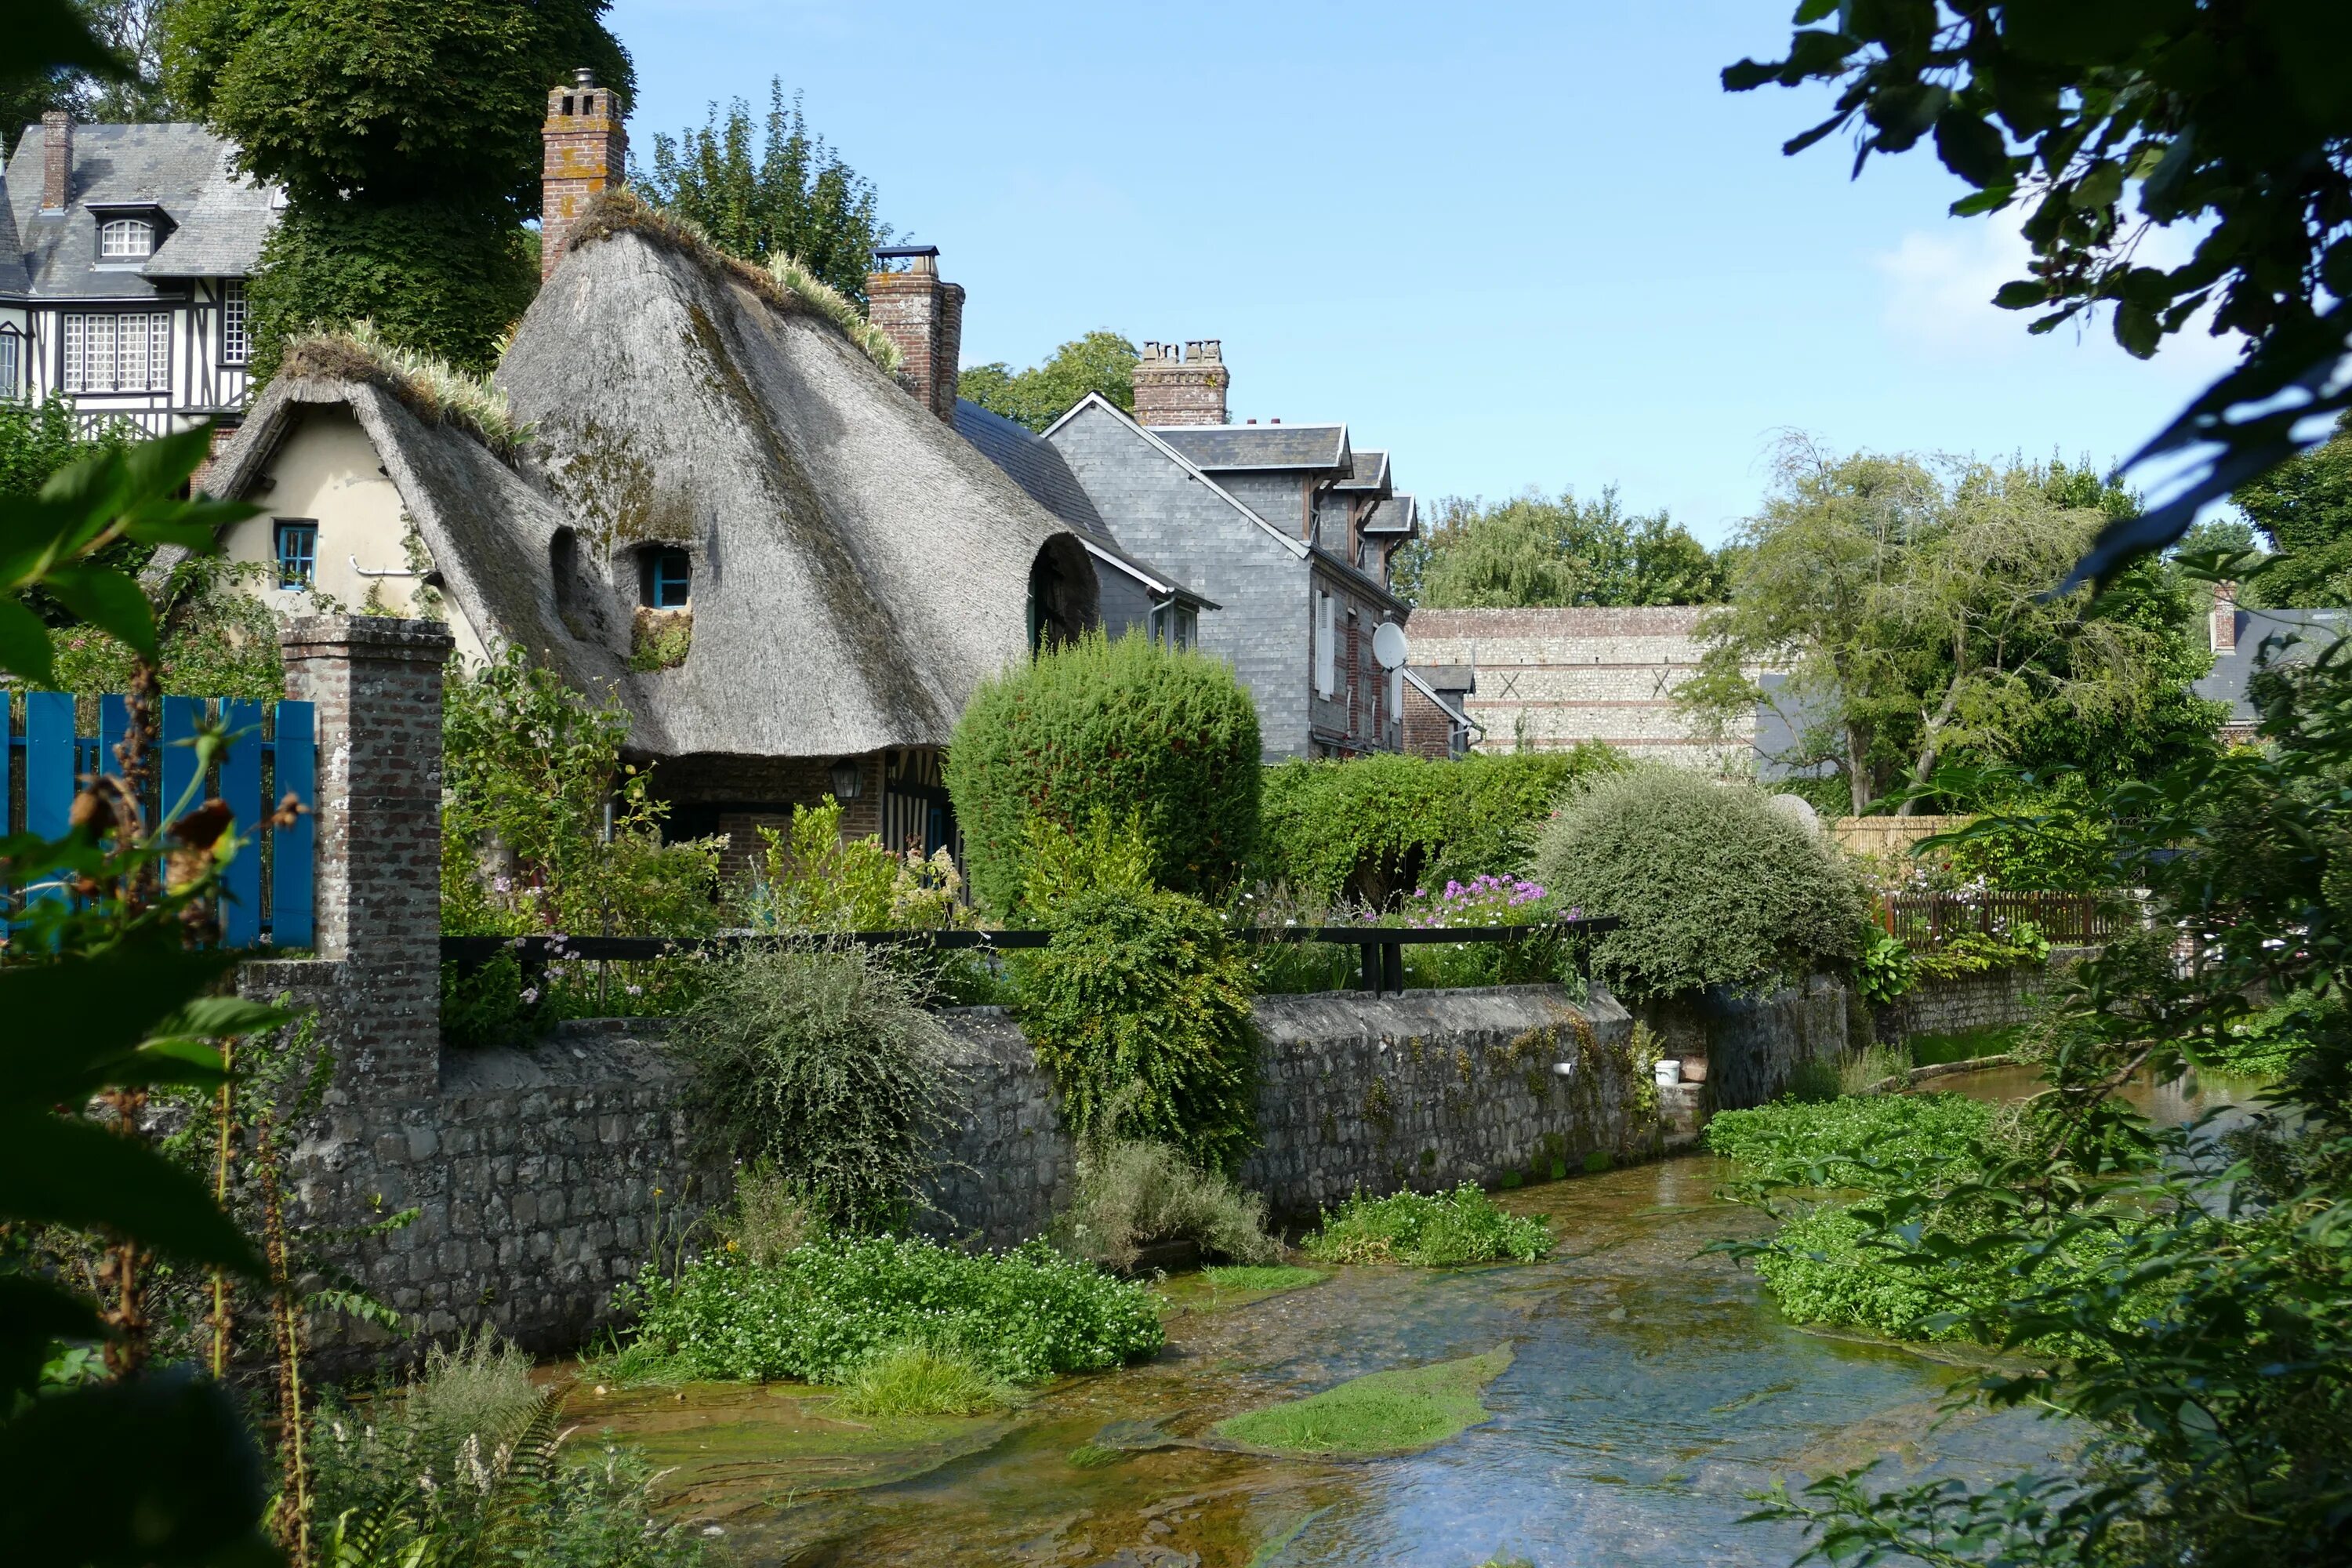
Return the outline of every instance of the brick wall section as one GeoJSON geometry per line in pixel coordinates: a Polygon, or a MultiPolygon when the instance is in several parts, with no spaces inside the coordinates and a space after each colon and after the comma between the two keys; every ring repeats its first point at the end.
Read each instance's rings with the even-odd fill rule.
{"type": "Polygon", "coordinates": [[[1753,753],[1753,718],[1745,719],[1720,742],[1700,731],[1674,704],[1671,693],[1695,672],[1704,646],[1695,634],[1704,609],[1693,607],[1415,610],[1408,622],[1412,660],[1423,665],[1476,664],[1479,688],[1467,702],[1468,716],[1486,727],[1481,750],[1512,751],[1521,738],[1538,749],[1563,748],[1586,741],[1603,741],[1639,757],[1704,766],[1744,766],[1753,753]]]}
{"type": "Polygon", "coordinates": [[[42,116],[43,136],[44,180],[40,210],[52,212],[63,210],[69,204],[73,131],[73,117],[66,111],[51,110],[42,116]]]}
{"type": "Polygon", "coordinates": [[[1231,375],[1222,361],[1221,341],[1192,341],[1189,344],[1146,342],[1133,374],[1134,416],[1143,426],[1214,426],[1228,423],[1227,396],[1231,375]]]}
{"type": "Polygon", "coordinates": [[[572,229],[595,195],[624,182],[627,144],[623,108],[613,90],[593,82],[583,68],[572,83],[551,89],[543,128],[541,280],[551,275],[568,249],[572,229]]]}
{"type": "Polygon", "coordinates": [[[1403,685],[1402,748],[1407,753],[1442,760],[1449,756],[1454,721],[1443,709],[1418,688],[1408,682],[1403,685]]]}
{"type": "Polygon", "coordinates": [[[316,810],[317,951],[322,959],[344,965],[343,984],[367,998],[365,1027],[346,1041],[342,1073],[354,1095],[399,1101],[432,1092],[437,1075],[440,800],[442,775],[441,683],[453,637],[439,622],[331,615],[298,618],[282,634],[288,698],[314,702],[320,747],[316,810]]]}

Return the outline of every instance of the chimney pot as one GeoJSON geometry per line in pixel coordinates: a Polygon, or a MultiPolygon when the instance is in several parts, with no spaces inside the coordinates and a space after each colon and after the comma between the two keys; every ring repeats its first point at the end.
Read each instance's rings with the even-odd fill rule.
{"type": "Polygon", "coordinates": [[[574,69],[571,85],[552,87],[549,93],[548,114],[543,125],[541,281],[551,276],[568,249],[572,230],[595,195],[624,183],[627,142],[621,102],[613,92],[597,88],[591,67],[574,69]],[[603,113],[595,113],[601,90],[603,113]]]}
{"type": "Polygon", "coordinates": [[[1226,396],[1231,376],[1222,363],[1216,340],[1147,342],[1134,374],[1134,418],[1145,426],[1219,426],[1229,422],[1226,396]]]}
{"type": "Polygon", "coordinates": [[[2210,650],[2216,655],[2233,654],[2237,646],[2237,637],[2235,596],[2238,585],[2231,581],[2214,584],[2212,607],[2209,616],[2210,650]]]}
{"type": "Polygon", "coordinates": [[[45,112],[42,118],[44,135],[44,179],[40,210],[48,213],[62,213],[68,204],[70,193],[74,121],[68,112],[55,110],[45,112]]]}

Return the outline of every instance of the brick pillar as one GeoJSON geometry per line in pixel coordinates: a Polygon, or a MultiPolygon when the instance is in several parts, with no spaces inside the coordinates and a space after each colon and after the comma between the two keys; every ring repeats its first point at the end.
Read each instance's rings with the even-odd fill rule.
{"type": "Polygon", "coordinates": [[[338,1078],[355,1098],[408,1101],[437,1093],[439,1047],[439,876],[443,672],[454,638],[439,622],[351,616],[297,617],[281,633],[288,698],[314,702],[320,751],[316,810],[317,949],[321,958],[343,963],[338,1078]]]}
{"type": "Polygon", "coordinates": [[[74,123],[70,114],[61,110],[48,110],[43,116],[44,177],[40,210],[48,213],[62,212],[69,201],[74,123]]]}
{"type": "Polygon", "coordinates": [[[1184,344],[1147,342],[1133,374],[1134,418],[1145,426],[1211,426],[1229,423],[1226,396],[1231,375],[1222,361],[1221,340],[1203,340],[1184,344]]]}
{"type": "Polygon", "coordinates": [[[543,135],[541,280],[551,275],[567,251],[571,231],[594,195],[625,182],[627,141],[624,121],[625,108],[614,90],[597,84],[588,68],[578,68],[572,82],[550,89],[543,135]]]}
{"type": "Polygon", "coordinates": [[[960,363],[961,314],[966,292],[960,285],[943,282],[939,276],[936,247],[899,247],[877,252],[884,260],[903,259],[909,263],[905,270],[878,270],[867,277],[868,318],[898,349],[903,359],[899,377],[916,399],[944,421],[952,426],[960,363]]]}

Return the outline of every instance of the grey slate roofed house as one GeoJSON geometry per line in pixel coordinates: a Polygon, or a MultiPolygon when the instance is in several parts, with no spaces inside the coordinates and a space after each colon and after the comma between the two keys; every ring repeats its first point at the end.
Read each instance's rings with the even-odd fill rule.
{"type": "Polygon", "coordinates": [[[196,123],[78,125],[61,112],[25,129],[0,184],[0,396],[39,398],[60,393],[92,428],[121,419],[156,435],[215,416],[233,422],[244,409],[251,341],[244,289],[282,203],[277,193],[235,170],[236,148],[196,123]]]}
{"type": "Polygon", "coordinates": [[[2252,676],[2267,663],[2305,663],[2352,630],[2352,612],[2338,608],[2305,609],[2249,609],[2237,606],[2234,584],[2217,584],[2214,604],[2209,615],[2209,645],[2213,656],[2213,668],[2191,688],[2197,697],[2228,705],[2221,729],[2224,739],[2243,742],[2252,740],[2259,717],[2248,692],[2252,676]]]}

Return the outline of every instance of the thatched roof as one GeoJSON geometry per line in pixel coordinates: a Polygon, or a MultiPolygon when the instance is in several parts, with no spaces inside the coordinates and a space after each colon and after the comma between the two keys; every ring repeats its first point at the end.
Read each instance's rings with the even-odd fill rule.
{"type": "Polygon", "coordinates": [[[518,417],[534,428],[524,469],[577,523],[583,563],[619,561],[642,543],[685,545],[695,554],[692,652],[680,667],[628,677],[642,723],[635,743],[656,754],[849,755],[886,746],[943,744],[976,682],[1027,653],[1030,574],[1044,548],[1075,552],[1077,537],[873,364],[832,321],[672,235],[620,216],[591,226],[539,293],[497,375],[518,417]]]}
{"type": "Polygon", "coordinates": [[[558,610],[550,564],[551,540],[569,517],[488,450],[479,436],[458,423],[419,412],[414,395],[374,373],[365,378],[281,373],[259,397],[206,481],[211,493],[234,499],[247,494],[310,410],[346,408],[364,430],[432,557],[442,592],[480,636],[524,647],[577,687],[597,696],[619,690],[641,729],[648,725],[626,664],[628,626],[586,595],[570,609],[571,626],[558,610]]]}

